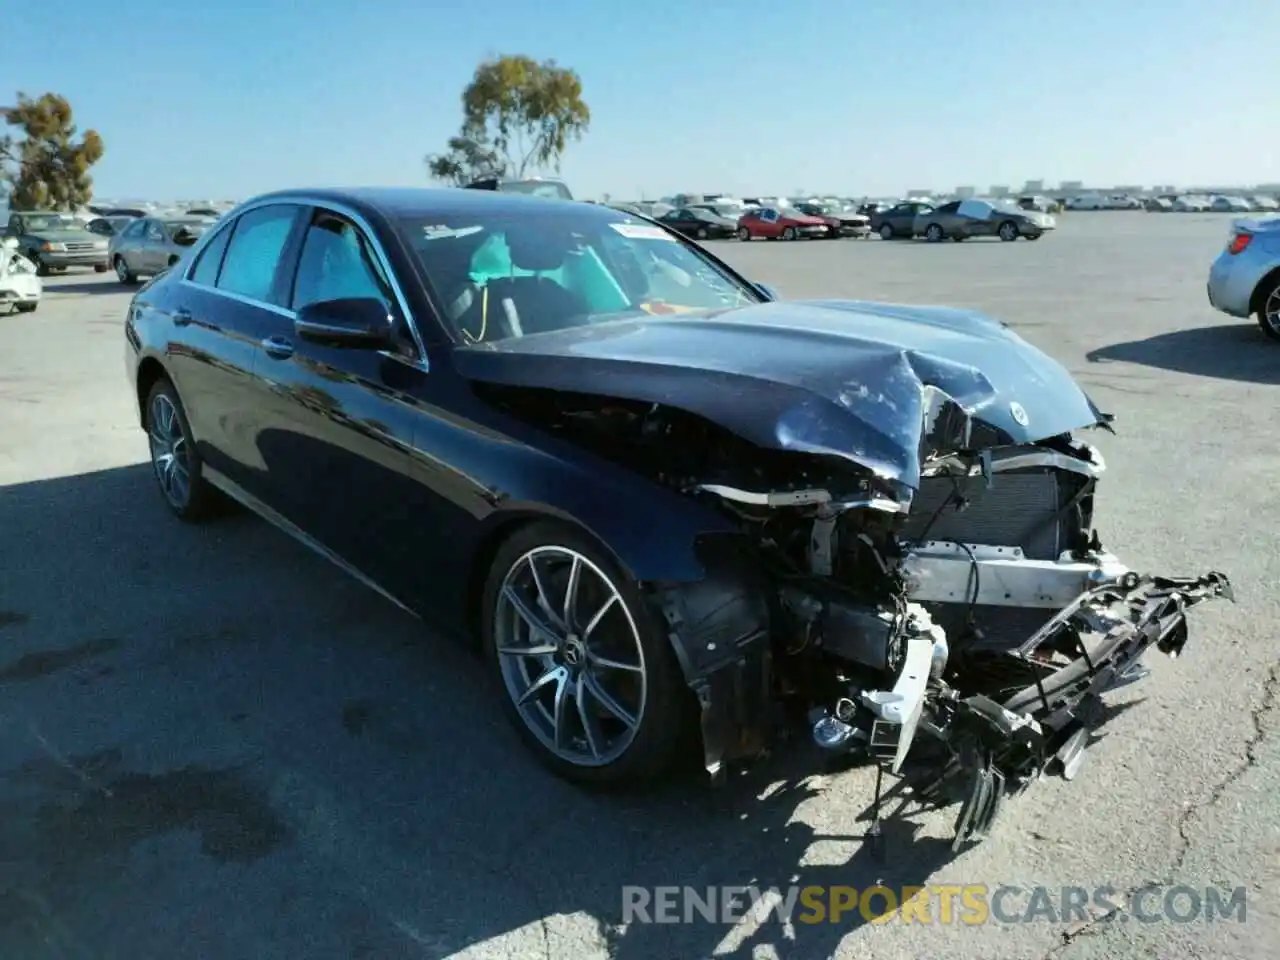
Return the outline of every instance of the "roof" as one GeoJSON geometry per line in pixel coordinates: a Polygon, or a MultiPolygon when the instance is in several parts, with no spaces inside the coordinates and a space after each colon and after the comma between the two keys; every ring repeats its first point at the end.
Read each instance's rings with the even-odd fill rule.
{"type": "Polygon", "coordinates": [[[480,214],[494,216],[571,212],[583,216],[598,216],[604,219],[614,219],[618,213],[605,206],[538,196],[489,191],[451,188],[374,187],[325,188],[284,190],[253,197],[254,202],[270,199],[312,198],[345,204],[364,214],[372,213],[393,219],[426,215],[457,215],[480,214]]]}

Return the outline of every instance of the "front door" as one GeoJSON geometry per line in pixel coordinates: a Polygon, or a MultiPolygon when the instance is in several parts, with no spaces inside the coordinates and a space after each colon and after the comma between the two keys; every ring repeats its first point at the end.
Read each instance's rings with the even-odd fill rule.
{"type": "Polygon", "coordinates": [[[273,334],[255,362],[256,377],[266,388],[265,423],[259,439],[270,491],[270,504],[298,529],[401,601],[413,604],[423,575],[423,557],[414,555],[414,539],[408,532],[423,525],[412,512],[431,509],[425,489],[412,476],[411,451],[428,375],[383,269],[362,229],[344,215],[316,208],[302,238],[289,304],[292,312],[318,301],[358,297],[379,298],[400,323],[397,345],[385,350],[333,346],[302,339],[286,316],[273,317],[273,334]]]}

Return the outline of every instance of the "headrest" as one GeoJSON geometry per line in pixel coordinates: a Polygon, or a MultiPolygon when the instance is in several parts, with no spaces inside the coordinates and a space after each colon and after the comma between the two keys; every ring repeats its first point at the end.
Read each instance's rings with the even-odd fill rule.
{"type": "Polygon", "coordinates": [[[529,271],[550,271],[560,268],[577,245],[571,233],[553,222],[548,224],[544,221],[535,227],[510,229],[505,236],[512,263],[517,269],[529,271]]]}

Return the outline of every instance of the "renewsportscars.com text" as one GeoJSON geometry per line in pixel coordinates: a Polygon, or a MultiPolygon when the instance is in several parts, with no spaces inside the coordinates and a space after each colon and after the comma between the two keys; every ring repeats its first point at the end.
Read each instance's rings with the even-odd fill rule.
{"type": "Polygon", "coordinates": [[[1185,923],[1225,920],[1243,923],[1246,919],[1246,888],[1155,886],[1125,892],[1110,886],[1067,886],[1059,887],[969,884],[892,887],[876,885],[860,889],[851,886],[757,887],[730,886],[697,888],[684,886],[623,887],[622,922],[674,924],[703,922],[729,924],[745,921],[815,924],[853,921],[956,925],[1095,922],[1162,922],[1185,923]]]}

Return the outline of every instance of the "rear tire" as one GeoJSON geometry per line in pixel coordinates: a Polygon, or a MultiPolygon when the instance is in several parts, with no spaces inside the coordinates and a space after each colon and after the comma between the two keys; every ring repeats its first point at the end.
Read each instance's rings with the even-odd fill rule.
{"type": "Polygon", "coordinates": [[[1274,277],[1266,281],[1270,286],[1257,298],[1258,306],[1256,313],[1256,318],[1263,333],[1272,340],[1280,341],[1280,278],[1274,277]]]}
{"type": "Polygon", "coordinates": [[[96,264],[93,269],[95,273],[104,273],[108,271],[109,267],[105,264],[96,264]]]}
{"type": "Polygon", "coordinates": [[[202,475],[203,464],[195,447],[189,423],[175,387],[167,378],[161,378],[151,387],[146,402],[144,424],[148,434],[153,472],[165,503],[176,516],[185,522],[200,523],[212,518],[219,512],[220,500],[218,493],[202,475]]]}
{"type": "Polygon", "coordinates": [[[781,235],[783,240],[791,241],[796,239],[797,234],[793,227],[785,227],[781,235]]]}
{"type": "Polygon", "coordinates": [[[739,227],[736,232],[737,238],[741,241],[750,241],[752,238],[750,231],[745,227],[739,227]]]}
{"type": "Polygon", "coordinates": [[[883,223],[878,232],[881,240],[889,241],[895,239],[895,233],[893,227],[888,223],[883,223]]]}
{"type": "Polygon", "coordinates": [[[941,242],[944,238],[944,233],[942,227],[936,223],[932,223],[927,226],[925,233],[926,240],[936,243],[941,242]]]}
{"type": "Polygon", "coordinates": [[[32,313],[36,311],[39,304],[38,303],[21,303],[15,304],[15,310],[19,313],[32,313]]]}
{"type": "Polygon", "coordinates": [[[46,277],[50,275],[51,271],[49,267],[42,260],[34,251],[26,256],[31,260],[35,267],[35,272],[38,277],[46,277]]]}
{"type": "Polygon", "coordinates": [[[482,594],[481,639],[506,715],[527,747],[555,774],[573,782],[605,786],[650,782],[671,771],[697,726],[695,705],[665,632],[650,611],[635,581],[593,542],[572,527],[558,522],[537,522],[516,531],[497,551],[482,594]],[[579,608],[569,607],[568,627],[564,613],[572,569],[577,569],[579,608]],[[515,595],[546,631],[534,635],[510,598],[515,595]],[[628,724],[596,693],[599,689],[635,723],[628,724]],[[541,646],[549,652],[533,654],[511,652],[541,646]],[[556,724],[556,701],[564,708],[563,723],[556,724]]]}
{"type": "Polygon", "coordinates": [[[136,285],[138,282],[138,276],[128,268],[126,261],[122,256],[116,255],[113,262],[114,269],[119,282],[125,285],[136,285]]]}

